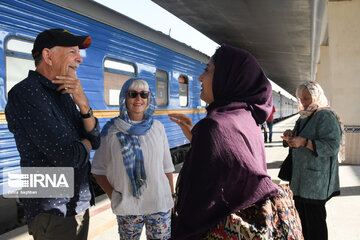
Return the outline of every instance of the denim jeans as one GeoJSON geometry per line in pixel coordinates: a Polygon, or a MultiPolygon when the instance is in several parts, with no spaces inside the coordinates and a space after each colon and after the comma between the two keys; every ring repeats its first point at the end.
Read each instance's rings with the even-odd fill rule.
{"type": "MultiPolygon", "coordinates": [[[[269,122],[266,122],[267,126],[269,130],[269,141],[272,142],[272,135],[273,131],[272,133],[273,125],[273,121],[269,122]]],[[[264,140],[266,143],[268,139],[267,134],[266,128],[264,128],[264,140]]]]}

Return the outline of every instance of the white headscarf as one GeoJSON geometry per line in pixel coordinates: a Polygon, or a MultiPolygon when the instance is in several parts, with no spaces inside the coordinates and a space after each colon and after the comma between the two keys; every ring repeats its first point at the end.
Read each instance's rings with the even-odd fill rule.
{"type": "Polygon", "coordinates": [[[329,110],[333,112],[337,119],[341,127],[342,134],[342,138],[340,144],[340,149],[338,155],[338,161],[342,163],[345,159],[345,136],[344,125],[339,116],[330,106],[330,104],[328,100],[325,95],[323,90],[319,83],[312,81],[308,81],[303,83],[298,87],[298,90],[304,89],[304,87],[306,87],[310,94],[312,98],[312,103],[305,109],[300,100],[298,96],[298,105],[299,113],[301,118],[305,118],[311,115],[314,111],[329,110]]]}

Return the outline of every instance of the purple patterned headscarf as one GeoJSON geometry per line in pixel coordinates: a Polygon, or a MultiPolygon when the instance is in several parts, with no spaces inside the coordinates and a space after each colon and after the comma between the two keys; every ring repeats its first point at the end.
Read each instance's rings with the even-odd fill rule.
{"type": "Polygon", "coordinates": [[[262,133],[258,125],[266,120],[272,111],[272,91],[270,83],[254,57],[249,53],[240,49],[223,45],[216,52],[212,59],[215,65],[213,84],[214,101],[207,107],[208,115],[196,124],[192,130],[192,137],[191,148],[187,155],[179,176],[177,188],[178,198],[175,208],[177,215],[174,219],[172,239],[200,239],[202,235],[221,220],[230,214],[265,200],[278,194],[277,186],[271,180],[266,168],[265,152],[262,133]]]}
{"type": "Polygon", "coordinates": [[[212,58],[215,65],[215,70],[213,82],[213,92],[216,105],[221,105],[232,102],[242,102],[247,104],[251,107],[253,116],[255,120],[259,125],[266,121],[272,110],[273,101],[272,96],[272,89],[271,85],[254,56],[244,50],[226,45],[224,45],[218,49],[212,58]]]}

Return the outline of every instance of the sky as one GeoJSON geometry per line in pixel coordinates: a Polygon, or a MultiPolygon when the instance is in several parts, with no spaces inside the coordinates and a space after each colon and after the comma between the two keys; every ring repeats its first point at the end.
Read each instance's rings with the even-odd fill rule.
{"type": "MultiPolygon", "coordinates": [[[[161,32],[179,41],[184,43],[201,52],[209,56],[212,56],[219,45],[189,25],[178,18],[150,0],[93,0],[101,4],[133,19],[151,28],[161,32]]],[[[273,90],[281,93],[296,100],[295,98],[279,86],[270,80],[273,90]]]]}
{"type": "Polygon", "coordinates": [[[198,50],[209,56],[212,56],[219,45],[192,27],[150,0],[95,0],[95,1],[127,16],[139,22],[165,34],[198,50]]]}

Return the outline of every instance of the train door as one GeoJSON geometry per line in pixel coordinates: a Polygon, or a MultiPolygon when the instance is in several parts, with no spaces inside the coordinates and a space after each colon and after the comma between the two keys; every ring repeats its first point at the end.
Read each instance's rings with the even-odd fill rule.
{"type": "MultiPolygon", "coordinates": [[[[12,229],[18,225],[19,221],[22,217],[21,211],[18,211],[18,204],[16,198],[3,198],[4,184],[8,181],[7,178],[8,174],[17,172],[19,168],[19,156],[13,136],[7,129],[7,124],[0,124],[0,143],[1,141],[0,148],[1,171],[0,178],[0,210],[2,213],[0,219],[0,233],[2,233],[8,229],[12,229]]],[[[33,47],[33,42],[27,39],[16,37],[8,37],[5,43],[5,94],[6,98],[12,87],[27,77],[29,70],[34,70],[35,68],[34,61],[31,54],[31,51],[33,47]]],[[[1,108],[5,107],[6,102],[1,103],[1,108]]]]}

